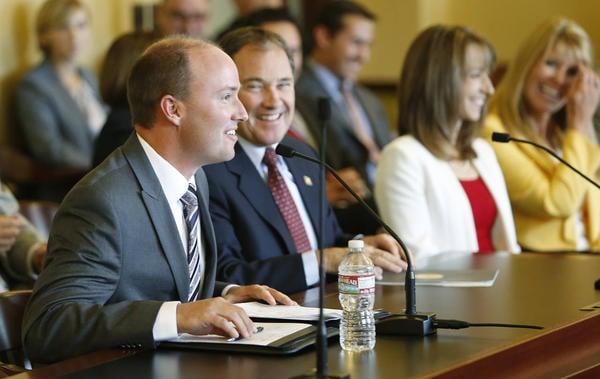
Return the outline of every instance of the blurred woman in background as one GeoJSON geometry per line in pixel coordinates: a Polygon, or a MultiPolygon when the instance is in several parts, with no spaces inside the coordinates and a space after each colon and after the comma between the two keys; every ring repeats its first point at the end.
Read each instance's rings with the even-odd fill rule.
{"type": "Polygon", "coordinates": [[[24,77],[18,86],[16,96],[17,117],[22,130],[28,151],[38,163],[55,168],[69,168],[88,169],[91,165],[94,138],[99,132],[106,118],[106,111],[99,97],[96,80],[90,72],[77,64],[77,57],[88,42],[89,30],[89,12],[80,0],[47,0],[40,9],[36,21],[36,28],[39,46],[43,52],[44,60],[24,77]]]}
{"type": "Polygon", "coordinates": [[[447,252],[492,252],[498,250],[518,251],[512,215],[503,177],[493,151],[488,143],[479,138],[481,127],[480,123],[487,100],[494,90],[489,77],[489,71],[494,62],[494,50],[488,42],[464,27],[434,26],[422,32],[410,46],[405,59],[399,85],[399,136],[383,150],[379,163],[375,187],[375,195],[382,217],[402,237],[417,260],[447,252]]]}
{"type": "Polygon", "coordinates": [[[132,121],[127,98],[127,81],[130,71],[137,59],[149,45],[158,40],[160,36],[154,33],[138,31],[127,33],[117,38],[108,50],[100,75],[100,92],[105,103],[109,105],[111,110],[102,129],[95,142],[93,164],[98,165],[115,149],[124,143],[133,130],[132,121]]]}
{"type": "MultiPolygon", "coordinates": [[[[491,112],[486,121],[486,132],[488,136],[493,132],[504,132],[545,145],[588,176],[599,181],[600,152],[592,120],[600,98],[599,79],[592,69],[593,56],[591,43],[585,31],[573,21],[561,18],[546,21],[522,44],[514,60],[510,63],[506,74],[491,104],[491,112]]],[[[524,249],[549,251],[558,250],[600,250],[600,191],[545,152],[531,146],[514,143],[493,145],[504,172],[515,218],[518,240],[524,249]]]]}

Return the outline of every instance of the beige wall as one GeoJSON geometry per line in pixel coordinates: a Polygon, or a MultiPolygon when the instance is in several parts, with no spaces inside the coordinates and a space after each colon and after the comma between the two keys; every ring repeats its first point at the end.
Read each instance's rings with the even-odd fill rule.
{"type": "Polygon", "coordinates": [[[596,0],[358,0],[374,12],[378,18],[375,43],[371,62],[363,69],[362,78],[371,81],[396,81],[399,75],[401,62],[410,43],[423,28],[435,23],[460,24],[468,26],[490,40],[497,50],[498,60],[507,62],[515,53],[519,42],[537,26],[541,21],[554,16],[565,16],[571,18],[583,26],[590,33],[596,52],[600,51],[600,1],[596,0]]]}

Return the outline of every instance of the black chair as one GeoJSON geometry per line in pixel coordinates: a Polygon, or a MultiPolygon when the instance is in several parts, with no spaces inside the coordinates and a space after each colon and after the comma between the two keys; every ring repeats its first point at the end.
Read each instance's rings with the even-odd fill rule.
{"type": "Polygon", "coordinates": [[[26,371],[31,367],[29,362],[24,353],[21,340],[21,327],[24,311],[31,294],[31,290],[20,290],[0,293],[0,378],[3,375],[14,375],[26,371]]]}

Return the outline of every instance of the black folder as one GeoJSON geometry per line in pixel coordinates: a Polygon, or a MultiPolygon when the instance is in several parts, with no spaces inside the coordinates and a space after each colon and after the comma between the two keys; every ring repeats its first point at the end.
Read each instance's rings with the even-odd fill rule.
{"type": "MultiPolygon", "coordinates": [[[[306,324],[306,328],[284,336],[266,345],[257,345],[249,343],[245,344],[243,339],[234,342],[228,343],[222,340],[218,343],[208,342],[178,342],[173,340],[161,342],[159,348],[213,351],[218,351],[236,353],[245,353],[275,355],[284,355],[296,353],[315,344],[316,340],[316,333],[317,329],[315,325],[306,324]]],[[[339,335],[338,329],[333,327],[327,327],[327,336],[329,340],[339,335]]]]}

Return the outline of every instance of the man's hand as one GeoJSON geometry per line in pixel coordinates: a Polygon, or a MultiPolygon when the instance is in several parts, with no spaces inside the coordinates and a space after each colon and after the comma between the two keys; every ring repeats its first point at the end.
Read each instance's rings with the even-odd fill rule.
{"type": "Polygon", "coordinates": [[[247,285],[249,286],[231,287],[224,297],[227,300],[232,303],[238,303],[253,300],[261,300],[270,305],[280,304],[287,305],[297,305],[296,301],[293,301],[286,295],[274,289],[264,285],[247,285]]]}
{"type": "Polygon", "coordinates": [[[24,225],[22,220],[15,215],[0,215],[0,253],[4,254],[11,249],[16,241],[16,238],[21,231],[24,225]]]}
{"type": "Polygon", "coordinates": [[[380,233],[380,234],[368,236],[364,237],[363,240],[367,246],[368,245],[373,246],[379,249],[384,250],[392,254],[401,258],[402,262],[401,263],[404,271],[406,268],[406,252],[404,252],[398,242],[392,237],[386,233],[380,233]]]}
{"type": "Polygon", "coordinates": [[[241,337],[246,338],[257,332],[253,323],[243,309],[230,303],[230,302],[221,297],[208,299],[187,303],[178,304],[176,313],[178,333],[186,333],[196,335],[216,334],[231,338],[236,338],[241,337]]]}
{"type": "Polygon", "coordinates": [[[37,274],[38,274],[42,271],[44,262],[44,259],[47,252],[47,243],[42,243],[37,246],[37,247],[33,253],[31,258],[33,271],[37,274]]]}

